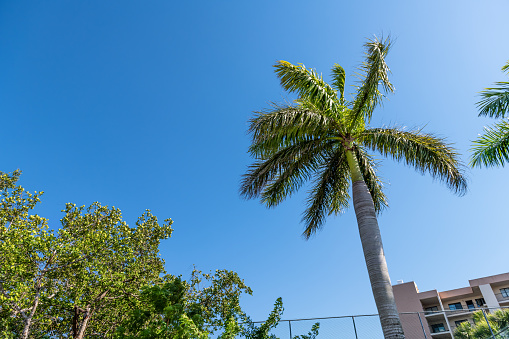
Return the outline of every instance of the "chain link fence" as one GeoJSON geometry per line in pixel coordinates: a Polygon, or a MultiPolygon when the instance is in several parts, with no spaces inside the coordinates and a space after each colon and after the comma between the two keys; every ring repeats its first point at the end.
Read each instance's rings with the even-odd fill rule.
{"type": "MultiPolygon", "coordinates": [[[[303,319],[283,320],[270,333],[281,339],[305,339],[314,324],[319,322],[319,333],[317,338],[322,339],[384,339],[378,314],[366,315],[345,316],[303,319]]],[[[476,337],[471,339],[509,339],[509,328],[492,328],[486,316],[500,308],[492,309],[484,308],[467,309],[450,311],[418,312],[410,312],[400,313],[400,317],[407,339],[437,339],[454,338],[454,331],[458,325],[468,320],[474,326],[480,323],[474,324],[472,318],[473,312],[480,311],[485,316],[480,318],[490,331],[488,335],[481,337],[476,337]]]]}

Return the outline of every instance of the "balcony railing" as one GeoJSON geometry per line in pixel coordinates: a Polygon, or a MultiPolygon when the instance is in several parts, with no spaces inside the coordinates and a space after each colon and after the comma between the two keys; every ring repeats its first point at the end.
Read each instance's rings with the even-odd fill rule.
{"type": "Polygon", "coordinates": [[[446,315],[451,316],[453,316],[459,314],[473,312],[479,311],[482,309],[486,310],[486,305],[481,306],[475,305],[470,305],[470,307],[464,307],[460,309],[449,310],[445,310],[446,315]]]}
{"type": "Polygon", "coordinates": [[[443,311],[439,309],[437,310],[429,310],[424,312],[425,316],[430,316],[436,314],[443,313],[443,311]]]}
{"type": "Polygon", "coordinates": [[[433,334],[440,333],[449,332],[449,331],[445,326],[439,327],[435,327],[429,326],[430,332],[433,334]]]}

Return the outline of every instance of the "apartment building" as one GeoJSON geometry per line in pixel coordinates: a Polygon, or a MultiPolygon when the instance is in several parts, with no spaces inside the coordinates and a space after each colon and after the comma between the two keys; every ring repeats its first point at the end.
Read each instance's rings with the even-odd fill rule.
{"type": "MultiPolygon", "coordinates": [[[[397,307],[400,313],[409,312],[422,312],[419,317],[402,314],[401,319],[405,333],[422,333],[424,328],[427,338],[437,339],[454,338],[453,332],[457,325],[466,321],[472,322],[472,312],[482,309],[487,311],[503,307],[509,307],[509,273],[502,274],[469,280],[469,286],[442,292],[435,290],[420,292],[415,282],[401,283],[393,285],[393,289],[397,307]]],[[[422,338],[425,338],[423,333],[422,338]]]]}

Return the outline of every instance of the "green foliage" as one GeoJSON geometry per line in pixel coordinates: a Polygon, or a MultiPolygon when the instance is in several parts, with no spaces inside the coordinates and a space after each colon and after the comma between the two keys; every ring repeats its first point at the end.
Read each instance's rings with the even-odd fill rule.
{"type": "Polygon", "coordinates": [[[181,339],[190,338],[203,339],[208,338],[208,333],[205,328],[204,323],[204,315],[205,307],[197,303],[190,302],[187,298],[188,285],[178,277],[167,277],[163,283],[144,288],[140,296],[141,303],[138,308],[130,312],[129,316],[115,332],[115,338],[170,338],[181,339]]]}
{"type": "Polygon", "coordinates": [[[271,329],[275,328],[279,323],[282,314],[284,309],[283,306],[282,299],[278,298],[275,303],[273,309],[269,315],[266,321],[257,326],[248,316],[244,316],[243,328],[241,332],[242,336],[247,339],[279,339],[274,335],[269,333],[271,329]]]}
{"type": "Polygon", "coordinates": [[[14,335],[23,338],[28,336],[41,338],[48,335],[54,338],[66,338],[70,333],[74,338],[91,337],[102,337],[113,330],[131,308],[139,303],[136,297],[140,286],[155,282],[164,271],[164,261],[159,257],[158,248],[160,240],[170,237],[172,231],[170,218],[161,225],[148,209],[138,220],[132,229],[122,219],[120,210],[94,203],[87,208],[67,203],[61,223],[61,227],[56,231],[49,228],[46,219],[30,213],[40,200],[41,192],[29,193],[16,184],[20,172],[16,172],[11,175],[1,173],[0,238],[0,308],[5,327],[14,335]]]}
{"type": "Polygon", "coordinates": [[[481,311],[474,312],[473,316],[474,326],[472,326],[470,322],[465,322],[458,325],[454,332],[454,337],[460,339],[492,338],[490,327],[497,338],[509,338],[509,333],[506,333],[509,322],[509,309],[502,309],[491,313],[486,313],[486,318],[481,311]],[[489,324],[486,321],[487,317],[489,324]]]}
{"type": "Polygon", "coordinates": [[[370,122],[375,107],[381,104],[383,96],[379,89],[380,83],[386,92],[394,92],[394,87],[390,82],[388,77],[390,70],[385,61],[385,58],[391,47],[392,43],[390,38],[382,39],[375,38],[365,43],[365,59],[360,68],[360,83],[352,109],[352,117],[348,131],[352,131],[357,121],[360,120],[370,122]]]}
{"type": "MultiPolygon", "coordinates": [[[[240,308],[239,298],[242,293],[252,294],[251,289],[245,285],[235,272],[220,270],[213,275],[195,271],[190,282],[182,281],[181,277],[166,276],[162,282],[149,287],[145,287],[140,295],[141,304],[138,308],[130,312],[129,317],[123,321],[116,331],[115,338],[122,339],[140,338],[147,339],[171,338],[180,339],[204,339],[215,333],[219,339],[232,339],[239,336],[249,339],[278,339],[269,332],[279,324],[283,310],[282,298],[278,298],[267,320],[258,325],[251,320],[240,308]],[[204,281],[206,286],[200,287],[204,281]]],[[[304,339],[314,339],[318,333],[318,325],[314,325],[308,336],[294,337],[304,339]]]]}
{"type": "Polygon", "coordinates": [[[253,137],[249,152],[256,160],[248,169],[242,180],[240,194],[247,198],[259,198],[268,207],[274,207],[296,192],[307,182],[311,182],[306,209],[303,214],[304,237],[309,238],[323,226],[327,216],[341,214],[349,208],[349,191],[352,180],[364,180],[370,192],[377,212],[387,207],[387,199],[383,191],[383,183],[377,173],[378,162],[366,150],[371,150],[413,167],[418,171],[429,173],[432,177],[443,181],[457,194],[466,193],[466,181],[463,175],[463,167],[455,150],[442,139],[418,130],[404,130],[400,128],[372,128],[368,126],[375,107],[381,104],[383,97],[380,87],[387,93],[394,90],[388,76],[390,72],[385,60],[391,45],[391,40],[375,38],[365,43],[366,57],[360,69],[360,82],[352,102],[344,99],[345,77],[344,69],[336,63],[332,69],[332,81],[330,86],[314,69],[308,69],[302,64],[294,65],[286,61],[279,61],[273,66],[283,88],[298,95],[298,99],[291,105],[273,105],[270,109],[259,112],[250,120],[249,134],[253,137]],[[348,157],[354,158],[351,165],[348,161],[348,157]]]}
{"type": "Polygon", "coordinates": [[[307,335],[298,335],[293,337],[293,339],[314,339],[318,336],[319,332],[320,323],[318,322],[316,322],[312,327],[310,331],[307,335]]]}
{"type": "MultiPolygon", "coordinates": [[[[509,108],[509,82],[497,82],[494,84],[498,87],[487,88],[481,92],[481,100],[477,104],[479,111],[479,116],[487,116],[491,117],[496,118],[504,117],[507,112],[509,108]]],[[[502,72],[509,72],[509,59],[502,68],[502,72]]]]}
{"type": "Polygon", "coordinates": [[[220,269],[213,274],[203,274],[195,269],[190,282],[185,282],[179,277],[168,275],[159,283],[143,288],[140,298],[141,302],[138,307],[130,312],[128,316],[117,329],[115,334],[115,338],[176,338],[180,339],[193,338],[199,339],[208,338],[210,334],[223,331],[218,338],[233,338],[241,330],[238,323],[242,313],[240,306],[240,297],[242,293],[252,294],[251,290],[235,272],[220,269]]]}
{"type": "Polygon", "coordinates": [[[213,274],[204,274],[195,270],[188,282],[179,277],[164,274],[164,263],[159,254],[159,240],[170,238],[172,231],[170,218],[161,225],[148,209],[138,220],[135,227],[130,227],[123,220],[119,209],[94,203],[87,207],[67,203],[59,230],[50,229],[46,219],[31,213],[40,200],[41,192],[30,193],[17,184],[21,172],[0,173],[0,273],[0,338],[147,338],[204,339],[215,333],[219,339],[232,339],[242,334],[248,338],[275,338],[268,333],[278,324],[283,308],[280,298],[266,322],[258,328],[240,308],[241,294],[252,294],[251,290],[235,272],[219,269],[213,274]]]}
{"type": "MultiPolygon", "coordinates": [[[[470,163],[471,167],[493,166],[504,165],[509,159],[509,123],[503,119],[492,127],[484,127],[484,135],[480,135],[478,139],[473,142],[472,155],[470,163]]],[[[481,99],[477,104],[479,111],[479,116],[487,116],[495,118],[504,118],[509,111],[509,82],[497,82],[493,88],[486,88],[481,94],[481,99]]],[[[502,67],[502,71],[509,72],[509,61],[502,67]]]]}
{"type": "Polygon", "coordinates": [[[484,134],[478,137],[478,139],[473,142],[471,166],[476,167],[486,166],[486,167],[499,165],[504,166],[509,160],[509,121],[503,120],[494,125],[493,127],[484,127],[484,134]]]}
{"type": "Polygon", "coordinates": [[[437,137],[428,133],[423,133],[421,129],[411,130],[406,130],[402,128],[393,127],[391,128],[376,128],[368,129],[361,133],[362,142],[369,148],[395,160],[404,162],[408,165],[413,167],[420,173],[430,173],[433,177],[444,181],[451,190],[458,194],[465,194],[466,180],[462,174],[462,165],[455,161],[459,156],[457,152],[452,146],[447,144],[444,138],[437,137]]]}

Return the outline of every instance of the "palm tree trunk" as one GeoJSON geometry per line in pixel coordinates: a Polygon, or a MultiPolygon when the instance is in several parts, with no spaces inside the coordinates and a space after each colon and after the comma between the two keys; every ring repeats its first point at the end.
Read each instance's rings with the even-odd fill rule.
{"type": "Polygon", "coordinates": [[[362,175],[355,156],[351,150],[347,150],[347,157],[352,177],[352,189],[353,201],[362,245],[365,259],[373,293],[380,319],[385,339],[401,339],[405,338],[396,305],[383,249],[382,241],[375,210],[372,198],[366,185],[362,178],[362,175]]]}

